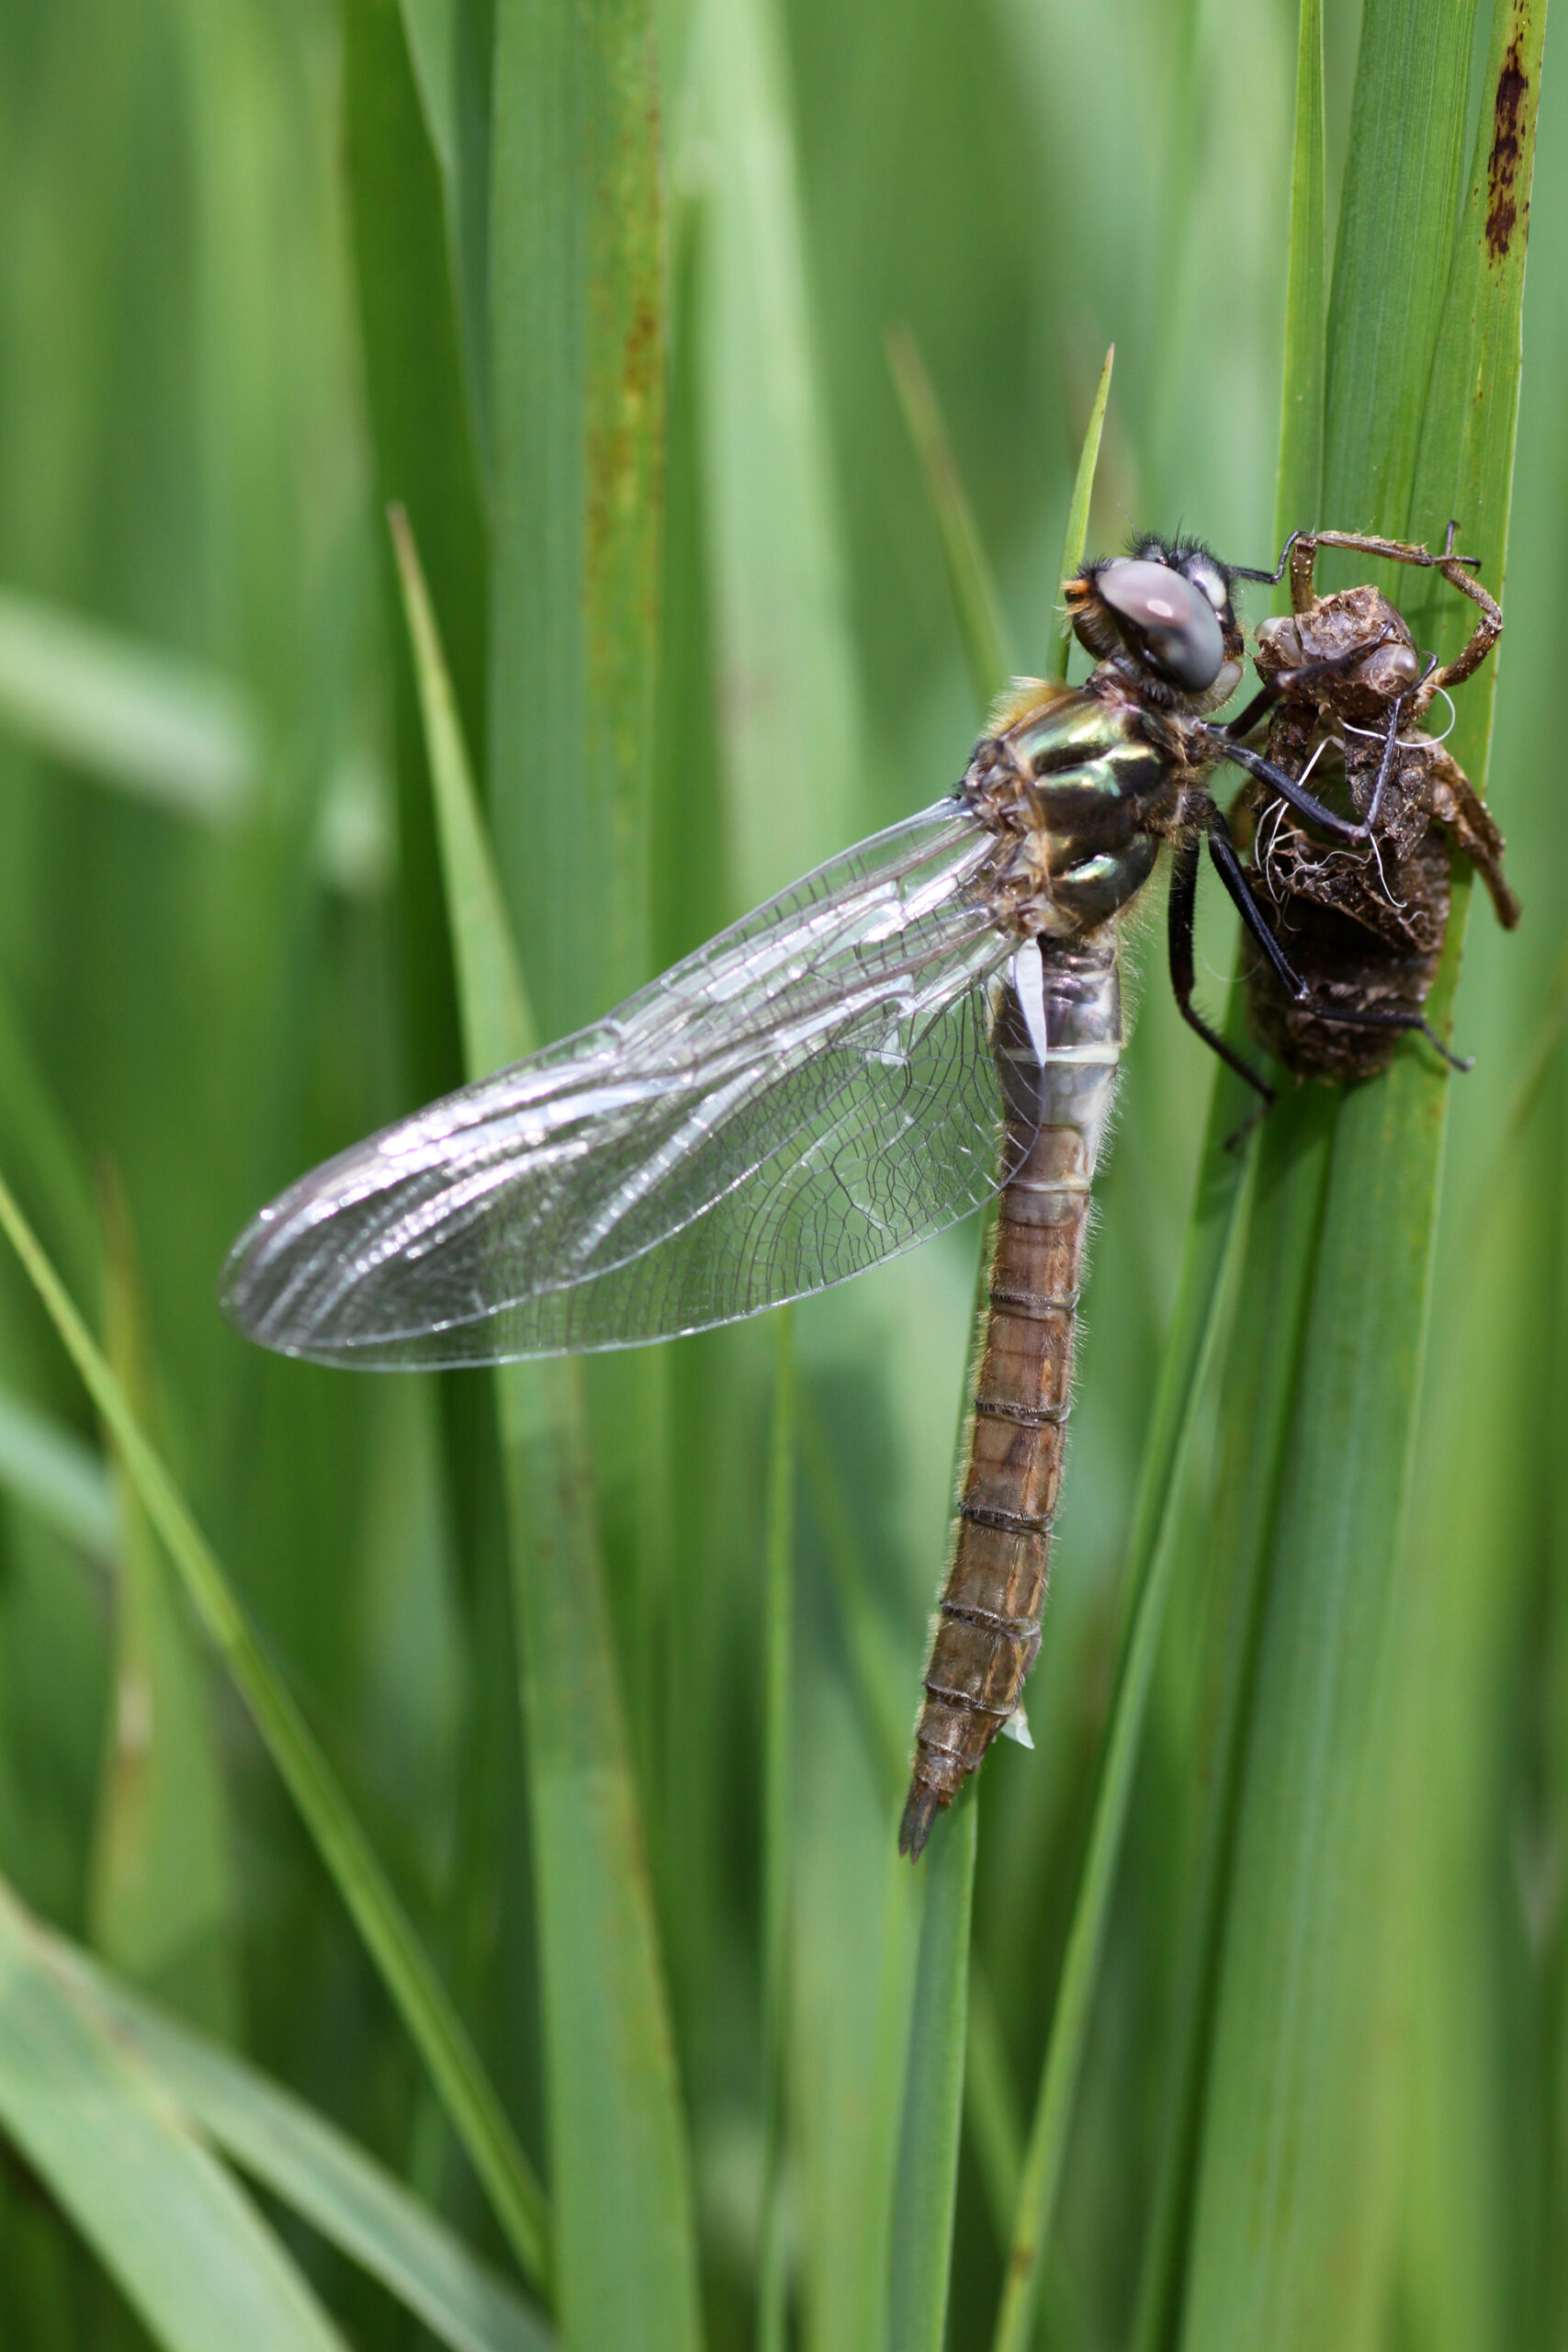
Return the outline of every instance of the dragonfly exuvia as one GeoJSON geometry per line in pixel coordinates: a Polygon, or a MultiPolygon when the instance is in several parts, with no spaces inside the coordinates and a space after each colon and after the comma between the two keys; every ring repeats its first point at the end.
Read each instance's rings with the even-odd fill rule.
{"type": "MultiPolygon", "coordinates": [[[[1287,989],[1306,994],[1256,904],[1209,777],[1222,759],[1243,764],[1329,840],[1366,844],[1366,823],[1338,814],[1241,741],[1299,677],[1283,670],[1228,729],[1213,718],[1241,682],[1244,649],[1232,583],[1281,576],[1223,564],[1198,542],[1145,537],[1128,557],[1090,562],[1063,591],[1075,631],[1097,663],[1081,687],[1020,682],[950,797],[837,857],[735,925],[589,1028],[415,1114],[305,1175],[255,1218],[233,1248],[223,1283],[227,1311],[257,1341],[289,1353],[345,1366],[453,1365],[650,1341],[726,1322],[829,1286],[921,1241],[997,1198],[989,1298],[948,1577],[934,1623],[900,1844],[911,1855],[1012,1715],[1036,1650],[1069,1397],[1073,1333],[1090,1195],[1122,1042],[1117,930],[1170,843],[1169,967],[1184,1018],[1268,1100],[1269,1089],[1193,1008],[1192,909],[1201,845],[1287,989]]],[[[1360,1012],[1349,1021],[1407,1027],[1417,1014],[1360,1012]]]]}

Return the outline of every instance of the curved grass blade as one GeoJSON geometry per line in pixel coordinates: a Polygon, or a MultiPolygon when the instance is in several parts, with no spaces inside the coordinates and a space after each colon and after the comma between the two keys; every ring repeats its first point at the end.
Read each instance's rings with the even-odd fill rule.
{"type": "MultiPolygon", "coordinates": [[[[1387,2041],[1377,2030],[1396,1824],[1389,1746],[1408,1658],[1393,1642],[1449,1082],[1422,1055],[1403,1051],[1384,1080],[1350,1092],[1337,1113],[1327,1204],[1289,1442],[1246,1764],[1198,2182],[1183,2341],[1273,2351],[1358,2337],[1387,2292],[1380,2233],[1391,2192],[1386,2175],[1387,2041]]],[[[1469,200],[1457,242],[1443,213],[1450,124],[1462,119],[1469,86],[1469,11],[1431,12],[1389,1],[1368,11],[1331,333],[1325,506],[1399,535],[1440,533],[1449,513],[1478,519],[1463,543],[1494,587],[1502,580],[1517,395],[1525,219],[1543,10],[1505,0],[1494,9],[1488,82],[1469,200]],[[1427,222],[1430,284],[1389,276],[1385,259],[1413,220],[1427,222]],[[1505,241],[1494,230],[1499,119],[1509,123],[1511,227],[1505,241]]],[[[1462,757],[1473,779],[1483,775],[1492,687],[1478,679],[1461,716],[1462,757]]],[[[1464,892],[1457,888],[1438,1006],[1450,1003],[1463,931],[1464,892]]]]}
{"type": "Polygon", "coordinates": [[[112,1477],[100,1454],[66,1423],[40,1412],[24,1398],[0,1389],[0,1487],[89,1556],[105,1563],[112,1561],[117,1541],[116,1510],[112,1477]]]}
{"type": "MultiPolygon", "coordinates": [[[[1058,572],[1059,583],[1073,576],[1082,562],[1098,459],[1114,361],[1115,344],[1109,345],[1091,405],[1068,511],[1058,572]]],[[[1046,677],[1065,684],[1073,639],[1070,623],[1064,622],[1046,677]]]]}
{"type": "Polygon", "coordinates": [[[311,1732],[259,1644],[232,1588],[131,1411],[122,1387],[73,1305],[4,1182],[0,1179],[0,1227],[10,1240],[112,1438],[138,1498],[180,1576],[191,1601],[222,1657],[426,2065],[452,2125],[525,2273],[538,2282],[547,2272],[547,2227],[542,2193],[451,2003],[311,1732]]]}
{"type": "MultiPolygon", "coordinates": [[[[626,2343],[682,2348],[699,2342],[695,2250],[678,2085],[629,1748],[616,1675],[586,1445],[581,1366],[571,1359],[502,1365],[496,1374],[522,1649],[544,1988],[546,2061],[558,2253],[556,2308],[568,2346],[626,2343]]],[[[479,815],[436,627],[406,520],[394,514],[393,531],[423,708],[470,1069],[477,1077],[527,1050],[533,1029],[479,815]]]]}
{"type": "Polygon", "coordinates": [[[279,2243],[230,2176],[196,2137],[149,2067],[102,2022],[72,1998],[48,1966],[36,1928],[4,1883],[0,1882],[0,2123],[102,2258],[160,2345],[178,2352],[346,2352],[346,2344],[279,2243]]]}
{"type": "Polygon", "coordinates": [[[224,676],[14,589],[0,589],[0,725],[43,753],[120,790],[209,825],[228,825],[242,814],[255,789],[260,763],[259,722],[242,686],[224,676]]]}
{"type": "Polygon", "coordinates": [[[999,602],[966,494],[952,453],[939,405],[912,330],[902,324],[886,328],[884,342],[894,383],[940,536],[947,577],[976,704],[986,711],[1003,691],[1012,668],[999,602]]]}
{"type": "Polygon", "coordinates": [[[217,2042],[208,2041],[136,1996],[75,1946],[35,1925],[32,1931],[38,1960],[83,2011],[101,2018],[118,2046],[136,2055],[208,2142],[384,2285],[455,2352],[548,2352],[555,2339],[542,2320],[431,2211],[321,2115],[217,2042]]]}

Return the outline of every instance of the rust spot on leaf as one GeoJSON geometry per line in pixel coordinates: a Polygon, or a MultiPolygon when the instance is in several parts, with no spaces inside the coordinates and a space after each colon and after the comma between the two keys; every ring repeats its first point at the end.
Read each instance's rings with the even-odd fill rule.
{"type": "Polygon", "coordinates": [[[1485,235],[1489,258],[1499,263],[1507,257],[1520,217],[1516,186],[1523,156],[1526,107],[1529,93],[1529,84],[1521,65],[1519,43],[1517,35],[1506,53],[1495,95],[1493,142],[1488,163],[1488,199],[1485,235]]]}

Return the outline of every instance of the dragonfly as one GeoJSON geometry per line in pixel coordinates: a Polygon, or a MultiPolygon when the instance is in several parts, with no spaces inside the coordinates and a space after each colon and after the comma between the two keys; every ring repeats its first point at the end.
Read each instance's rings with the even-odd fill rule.
{"type": "MultiPolygon", "coordinates": [[[[1208,780],[1222,760],[1238,763],[1331,841],[1365,845],[1369,831],[1241,740],[1301,684],[1289,665],[1265,684],[1238,729],[1215,718],[1241,683],[1246,646],[1232,598],[1238,580],[1279,581],[1292,544],[1272,571],[1224,564],[1197,540],[1152,537],[1084,566],[1062,591],[1074,632],[1095,663],[1084,685],[1017,681],[949,797],[823,865],[580,1033],[360,1142],[297,1182],[254,1218],[229,1255],[221,1298],[243,1332],[283,1352],[344,1366],[449,1366],[639,1344],[718,1325],[823,1289],[914,1246],[994,1201],[987,1306],[944,1588],[933,1620],[899,1844],[912,1858],[1019,1705],[1037,1647],[1062,1461],[1090,1194],[1123,1041],[1117,939],[1169,844],[1169,971],[1181,1015],[1268,1102],[1272,1091],[1194,1006],[1193,910],[1202,848],[1263,950],[1289,972],[1208,780]]],[[[1324,1008],[1324,1018],[1377,1024],[1380,1012],[1324,1008]]]]}
{"type": "Polygon", "coordinates": [[[1360,534],[1302,534],[1290,554],[1292,615],[1260,624],[1255,662],[1263,680],[1290,670],[1298,684],[1274,704],[1266,744],[1269,762],[1367,818],[1373,838],[1362,853],[1323,846],[1266,785],[1251,782],[1230,812],[1252,835],[1247,878],[1271,931],[1312,990],[1305,1001],[1287,996],[1266,957],[1255,953],[1247,976],[1252,1033],[1296,1075],[1333,1080],[1372,1076],[1391,1060],[1398,1032],[1325,1021],[1315,1008],[1324,1003],[1402,1010],[1422,1025],[1447,931],[1453,850],[1463,852],[1483,877],[1502,927],[1516,927],[1521,910],[1503,871],[1504,836],[1458,763],[1423,723],[1439,696],[1453,709],[1448,691],[1472,676],[1494,648],[1504,626],[1497,603],[1472,574],[1475,560],[1455,556],[1452,522],[1441,550],[1360,534]],[[1451,662],[1422,662],[1405,619],[1378,588],[1365,584],[1326,597],[1315,594],[1314,564],[1322,545],[1435,570],[1479,608],[1472,634],[1451,662]],[[1337,656],[1338,667],[1314,674],[1312,663],[1337,656]]]}

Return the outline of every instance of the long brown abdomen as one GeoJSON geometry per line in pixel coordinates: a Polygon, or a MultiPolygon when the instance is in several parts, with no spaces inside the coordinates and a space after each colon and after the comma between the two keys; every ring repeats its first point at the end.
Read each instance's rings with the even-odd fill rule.
{"type": "MultiPolygon", "coordinates": [[[[1114,1080],[1121,1020],[1113,954],[1102,948],[1047,979],[1053,1047],[1061,1036],[1064,1056],[1033,1077],[1046,1123],[1025,1133],[1021,1159],[1000,1194],[987,1280],[988,1297],[954,1530],[952,1565],[932,1629],[909,1792],[900,1828],[900,1851],[919,1857],[938,1810],[948,1805],[1019,1705],[1022,1686],[1036,1656],[1069,1406],[1075,1323],[1095,1162],[1114,1080]]],[[[1021,1060],[1009,1046],[1005,1021],[998,1050],[1021,1060]]]]}

